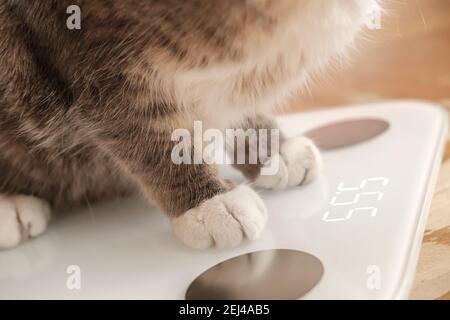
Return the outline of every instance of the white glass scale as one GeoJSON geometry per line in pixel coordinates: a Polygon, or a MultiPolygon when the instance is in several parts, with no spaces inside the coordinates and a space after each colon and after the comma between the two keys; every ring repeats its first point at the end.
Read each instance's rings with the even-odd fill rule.
{"type": "MultiPolygon", "coordinates": [[[[184,299],[190,285],[200,275],[217,264],[235,258],[214,269],[215,283],[203,283],[203,297],[208,298],[208,290],[233,290],[243,293],[244,298],[261,298],[244,289],[249,286],[268,293],[264,298],[283,298],[284,283],[307,282],[309,287],[296,291],[301,299],[403,299],[408,297],[414,274],[421,242],[447,134],[448,115],[440,108],[426,102],[398,101],[284,116],[278,120],[287,136],[295,136],[307,132],[320,136],[320,128],[328,128],[333,136],[355,137],[354,132],[339,127],[339,123],[379,123],[383,129],[367,140],[355,138],[356,144],[347,145],[339,143],[332,148],[326,148],[327,135],[323,131],[325,171],[322,177],[311,185],[280,192],[261,192],[269,211],[268,226],[259,240],[225,251],[196,251],[185,247],[174,238],[167,219],[144,201],[132,198],[99,205],[79,212],[61,215],[55,219],[46,234],[11,251],[0,252],[0,299],[79,299],[184,299]],[[285,252],[298,253],[299,259],[285,258],[285,252]],[[278,251],[264,250],[289,249],[278,251]]],[[[207,276],[200,279],[209,281],[207,276]]]]}

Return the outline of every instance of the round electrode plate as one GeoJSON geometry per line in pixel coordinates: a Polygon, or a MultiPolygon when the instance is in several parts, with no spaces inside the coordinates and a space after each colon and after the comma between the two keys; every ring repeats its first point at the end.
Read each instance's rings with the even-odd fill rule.
{"type": "Polygon", "coordinates": [[[186,293],[186,299],[191,300],[291,300],[300,299],[317,285],[323,276],[324,270],[323,265],[319,259],[309,253],[291,250],[269,250],[245,254],[220,263],[200,275],[189,287],[186,293]]]}
{"type": "Polygon", "coordinates": [[[316,128],[306,133],[305,135],[313,140],[320,149],[325,150],[332,150],[352,146],[356,144],[361,143],[374,138],[380,135],[389,129],[390,124],[384,120],[378,119],[356,119],[354,120],[342,121],[333,123],[316,128]]]}

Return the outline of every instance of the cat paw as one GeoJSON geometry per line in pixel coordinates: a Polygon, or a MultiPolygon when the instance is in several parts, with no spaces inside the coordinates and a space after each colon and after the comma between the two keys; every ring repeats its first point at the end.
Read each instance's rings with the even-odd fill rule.
{"type": "Polygon", "coordinates": [[[206,201],[199,206],[184,213],[182,216],[171,219],[172,227],[175,234],[180,240],[188,246],[196,249],[219,248],[232,248],[237,246],[245,240],[253,240],[259,237],[265,227],[268,217],[267,210],[264,203],[257,193],[247,186],[241,185],[226,193],[218,195],[211,199],[206,201]]]}
{"type": "Polygon", "coordinates": [[[255,186],[267,189],[279,190],[309,183],[313,181],[318,176],[322,169],[323,165],[322,159],[319,150],[311,140],[302,136],[285,140],[280,148],[280,153],[271,158],[264,166],[266,168],[271,168],[275,170],[266,170],[267,174],[261,174],[254,182],[255,186]]]}
{"type": "Polygon", "coordinates": [[[47,202],[37,198],[29,196],[16,195],[14,196],[0,195],[0,250],[5,249],[10,249],[15,247],[29,238],[38,236],[44,232],[50,219],[51,213],[51,209],[47,202]]]}

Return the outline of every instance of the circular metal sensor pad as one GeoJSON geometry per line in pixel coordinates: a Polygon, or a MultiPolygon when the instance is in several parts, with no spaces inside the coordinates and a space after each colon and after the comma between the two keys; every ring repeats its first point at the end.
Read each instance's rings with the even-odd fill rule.
{"type": "Polygon", "coordinates": [[[186,293],[186,299],[191,300],[292,300],[301,298],[316,286],[322,278],[324,271],[321,261],[313,255],[303,252],[291,250],[266,250],[245,254],[220,263],[200,275],[189,287],[186,293]]]}
{"type": "Polygon", "coordinates": [[[356,144],[364,142],[382,134],[389,129],[390,125],[387,121],[376,119],[356,119],[345,121],[337,122],[322,126],[305,133],[305,135],[313,140],[320,149],[325,150],[332,150],[352,146],[356,144]]]}

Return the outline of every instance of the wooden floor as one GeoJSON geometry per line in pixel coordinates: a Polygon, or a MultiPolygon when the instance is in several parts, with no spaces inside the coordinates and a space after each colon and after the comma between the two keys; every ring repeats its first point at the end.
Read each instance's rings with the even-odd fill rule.
{"type": "MultiPolygon", "coordinates": [[[[389,0],[388,16],[383,16],[383,29],[370,31],[357,52],[353,53],[352,63],[336,70],[325,80],[315,83],[309,93],[303,93],[294,99],[287,108],[291,110],[313,109],[342,104],[390,99],[410,98],[431,100],[446,106],[450,112],[450,0],[389,0]]],[[[449,143],[438,183],[424,240],[411,299],[450,299],[450,143],[449,143]]]]}

